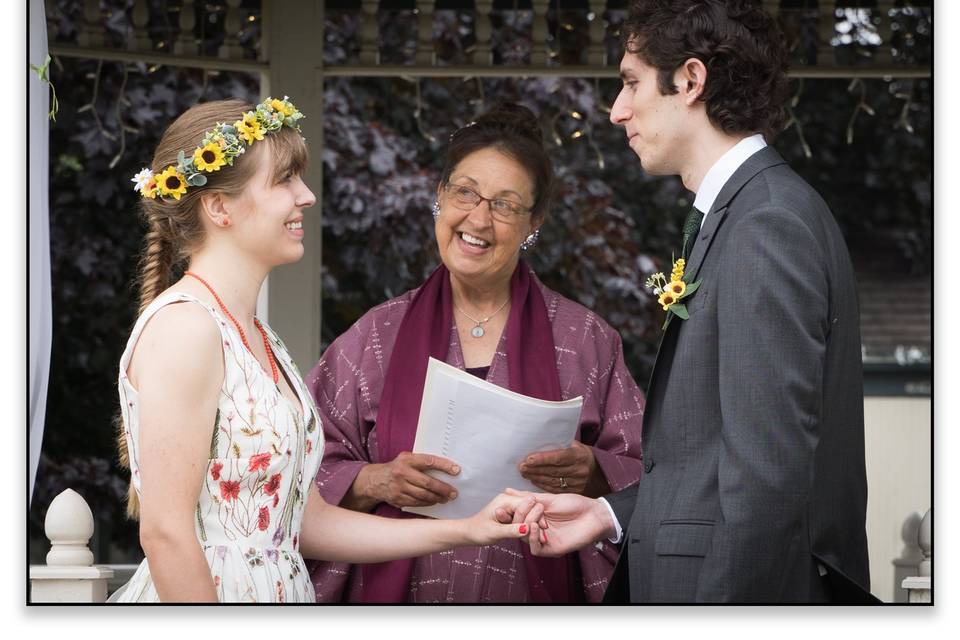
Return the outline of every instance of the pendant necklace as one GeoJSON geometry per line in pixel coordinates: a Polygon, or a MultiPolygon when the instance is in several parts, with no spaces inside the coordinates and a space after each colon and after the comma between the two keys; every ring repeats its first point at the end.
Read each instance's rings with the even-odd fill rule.
{"type": "Polygon", "coordinates": [[[485,332],[482,325],[498,314],[506,305],[510,301],[509,297],[497,310],[485,318],[479,320],[472,317],[462,310],[455,302],[454,307],[464,316],[475,324],[470,333],[475,338],[480,338],[484,336],[485,332]]]}

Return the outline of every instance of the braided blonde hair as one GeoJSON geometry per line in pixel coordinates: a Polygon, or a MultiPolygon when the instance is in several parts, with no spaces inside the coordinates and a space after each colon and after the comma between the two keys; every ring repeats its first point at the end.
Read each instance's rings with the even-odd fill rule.
{"type": "MultiPolygon", "coordinates": [[[[258,164],[248,156],[256,156],[261,147],[269,147],[273,157],[273,176],[284,175],[287,171],[302,172],[307,163],[307,151],[302,137],[292,129],[283,127],[252,147],[229,166],[209,175],[207,185],[190,187],[179,200],[141,198],[140,213],[147,226],[139,264],[139,317],[147,306],[174,282],[174,269],[182,269],[193,253],[203,245],[205,237],[200,211],[200,200],[204,193],[218,192],[231,197],[240,194],[255,172],[258,164]]],[[[178,117],[163,134],[151,162],[151,169],[158,174],[165,166],[176,165],[178,152],[192,150],[208,131],[219,122],[234,122],[255,107],[251,104],[237,99],[196,104],[178,117]]],[[[128,446],[121,414],[115,420],[117,444],[120,463],[125,468],[130,469],[128,446]]],[[[131,479],[128,490],[127,513],[133,520],[139,517],[139,500],[131,479]]]]}

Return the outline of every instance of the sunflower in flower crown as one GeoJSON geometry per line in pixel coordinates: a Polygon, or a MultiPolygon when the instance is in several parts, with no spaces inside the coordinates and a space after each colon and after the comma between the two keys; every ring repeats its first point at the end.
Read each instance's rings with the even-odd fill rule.
{"type": "Polygon", "coordinates": [[[157,189],[160,196],[165,197],[172,197],[178,201],[186,192],[187,184],[186,179],[183,174],[178,171],[176,167],[172,166],[168,166],[157,178],[157,189]]]}
{"type": "Polygon", "coordinates": [[[199,170],[210,172],[219,171],[227,162],[223,149],[220,144],[211,141],[202,147],[196,149],[193,158],[195,167],[199,170]]]}
{"type": "Polygon", "coordinates": [[[154,199],[158,197],[166,199],[180,200],[189,187],[199,187],[207,184],[208,178],[206,174],[218,171],[224,166],[233,166],[236,159],[244,154],[248,146],[285,126],[300,132],[299,120],[305,116],[285,96],[282,100],[269,98],[258,104],[254,110],[245,113],[232,125],[220,122],[205,134],[201,142],[192,152],[179,151],[176,164],[168,166],[157,175],[149,168],[144,168],[133,177],[134,189],[146,198],[154,199]]]}
{"type": "Polygon", "coordinates": [[[264,140],[264,134],[263,128],[253,112],[249,112],[243,115],[242,120],[237,121],[234,125],[240,137],[244,139],[248,144],[252,144],[256,140],[264,140]]]}
{"type": "Polygon", "coordinates": [[[273,99],[270,103],[270,107],[275,111],[281,113],[285,117],[291,116],[295,112],[295,108],[290,104],[278,99],[273,99]]]}

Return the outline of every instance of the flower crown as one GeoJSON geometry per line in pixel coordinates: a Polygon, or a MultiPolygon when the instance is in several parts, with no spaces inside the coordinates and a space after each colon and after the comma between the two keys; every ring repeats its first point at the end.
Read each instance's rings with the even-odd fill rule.
{"type": "Polygon", "coordinates": [[[269,97],[231,125],[219,123],[204,135],[202,142],[188,158],[183,151],[179,152],[176,165],[169,165],[157,175],[149,168],[144,168],[133,177],[134,187],[143,197],[153,199],[158,198],[179,200],[190,186],[204,186],[207,181],[206,173],[218,171],[225,165],[232,166],[236,158],[242,155],[254,141],[263,140],[265,134],[279,130],[284,125],[300,132],[299,120],[304,116],[285,96],[282,100],[269,97]]]}

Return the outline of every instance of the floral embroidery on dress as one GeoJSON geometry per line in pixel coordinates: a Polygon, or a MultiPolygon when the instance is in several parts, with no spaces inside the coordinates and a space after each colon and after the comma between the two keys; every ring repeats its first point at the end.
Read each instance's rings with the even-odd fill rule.
{"type": "MultiPolygon", "coordinates": [[[[234,327],[214,308],[186,294],[170,293],[160,297],[144,311],[134,328],[120,364],[120,395],[135,487],[140,492],[137,393],[125,375],[132,350],[146,321],[165,304],[183,301],[200,303],[213,317],[221,331],[225,369],[211,441],[210,457],[196,510],[195,526],[221,601],[295,602],[314,601],[314,590],[297,547],[306,499],[325,446],[311,397],[285,347],[268,326],[264,325],[279,368],[286,374],[298,402],[288,399],[251,353],[244,348],[234,327]]],[[[118,601],[157,601],[147,564],[144,560],[118,601]]]]}

